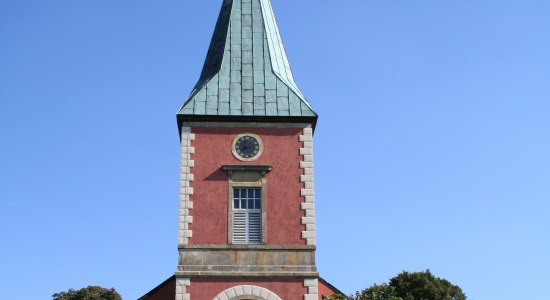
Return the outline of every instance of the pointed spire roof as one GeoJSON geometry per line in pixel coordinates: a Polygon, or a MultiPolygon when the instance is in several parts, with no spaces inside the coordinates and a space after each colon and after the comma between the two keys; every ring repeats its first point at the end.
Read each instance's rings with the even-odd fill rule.
{"type": "Polygon", "coordinates": [[[200,78],[187,100],[178,113],[178,121],[198,119],[216,120],[220,119],[253,120],[261,121],[265,119],[290,120],[307,120],[315,122],[317,115],[295,83],[275,19],[270,0],[224,0],[200,78]]]}

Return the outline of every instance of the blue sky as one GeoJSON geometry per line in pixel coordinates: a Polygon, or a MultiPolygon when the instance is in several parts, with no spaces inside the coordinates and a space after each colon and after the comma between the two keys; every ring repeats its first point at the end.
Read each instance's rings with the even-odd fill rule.
{"type": "MultiPolygon", "coordinates": [[[[347,293],[384,282],[402,270],[417,271],[428,269],[458,285],[474,300],[509,299],[539,299],[550,279],[550,2],[541,0],[429,1],[365,1],[272,0],[289,59],[298,85],[320,115],[315,137],[318,238],[317,265],[323,277],[347,293]]],[[[198,79],[219,9],[221,0],[179,1],[0,0],[0,289],[1,299],[48,299],[54,292],[93,284],[116,288],[127,299],[136,299],[174,273],[177,261],[178,138],[175,113],[198,79]]]]}

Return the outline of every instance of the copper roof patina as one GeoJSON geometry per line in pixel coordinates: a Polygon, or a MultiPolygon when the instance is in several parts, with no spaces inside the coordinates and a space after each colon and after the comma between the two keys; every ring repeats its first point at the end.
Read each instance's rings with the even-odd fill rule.
{"type": "Polygon", "coordinates": [[[309,103],[298,88],[294,80],[273,12],[270,0],[224,0],[200,78],[187,100],[178,113],[178,120],[217,119],[252,120],[261,121],[266,118],[278,120],[309,120],[315,122],[317,116],[309,103]]]}

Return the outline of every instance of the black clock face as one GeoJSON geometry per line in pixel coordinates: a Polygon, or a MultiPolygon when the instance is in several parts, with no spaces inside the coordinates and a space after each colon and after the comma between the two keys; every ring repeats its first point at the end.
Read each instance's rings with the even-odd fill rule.
{"type": "Polygon", "coordinates": [[[256,156],[259,152],[260,150],[260,144],[257,139],[251,136],[246,135],[237,139],[234,146],[235,147],[235,151],[240,157],[245,158],[252,158],[256,156]]]}

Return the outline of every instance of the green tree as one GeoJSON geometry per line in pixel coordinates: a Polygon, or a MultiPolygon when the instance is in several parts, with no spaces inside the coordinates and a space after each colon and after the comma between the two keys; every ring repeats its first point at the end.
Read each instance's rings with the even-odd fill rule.
{"type": "Polygon", "coordinates": [[[391,279],[389,286],[395,288],[396,295],[405,300],[467,300],[466,296],[458,286],[452,284],[447,280],[436,277],[430,273],[430,269],[423,272],[415,272],[411,273],[407,272],[403,272],[391,279]]]}
{"type": "Polygon", "coordinates": [[[410,273],[405,271],[390,279],[389,284],[383,284],[379,285],[375,284],[368,288],[347,297],[340,295],[333,295],[327,300],[343,300],[347,299],[352,300],[467,300],[466,296],[458,286],[452,284],[447,280],[436,277],[430,273],[430,269],[422,272],[416,272],[410,273]]]}
{"type": "Polygon", "coordinates": [[[66,292],[62,292],[53,294],[53,300],[122,300],[121,296],[118,294],[114,288],[108,289],[97,286],[90,286],[78,290],[70,289],[66,292]]]}
{"type": "Polygon", "coordinates": [[[329,298],[324,297],[325,300],[401,300],[401,298],[397,297],[394,286],[393,288],[387,284],[378,285],[374,284],[374,285],[360,292],[358,291],[355,295],[351,295],[347,297],[339,294],[334,294],[329,298]]]}
{"type": "Polygon", "coordinates": [[[333,294],[329,297],[328,297],[325,295],[323,295],[322,299],[325,300],[347,300],[349,299],[339,294],[333,294]]]}
{"type": "Polygon", "coordinates": [[[379,285],[375,284],[370,287],[360,292],[356,292],[356,294],[349,297],[353,300],[402,300],[397,295],[395,288],[386,284],[379,285]]]}

